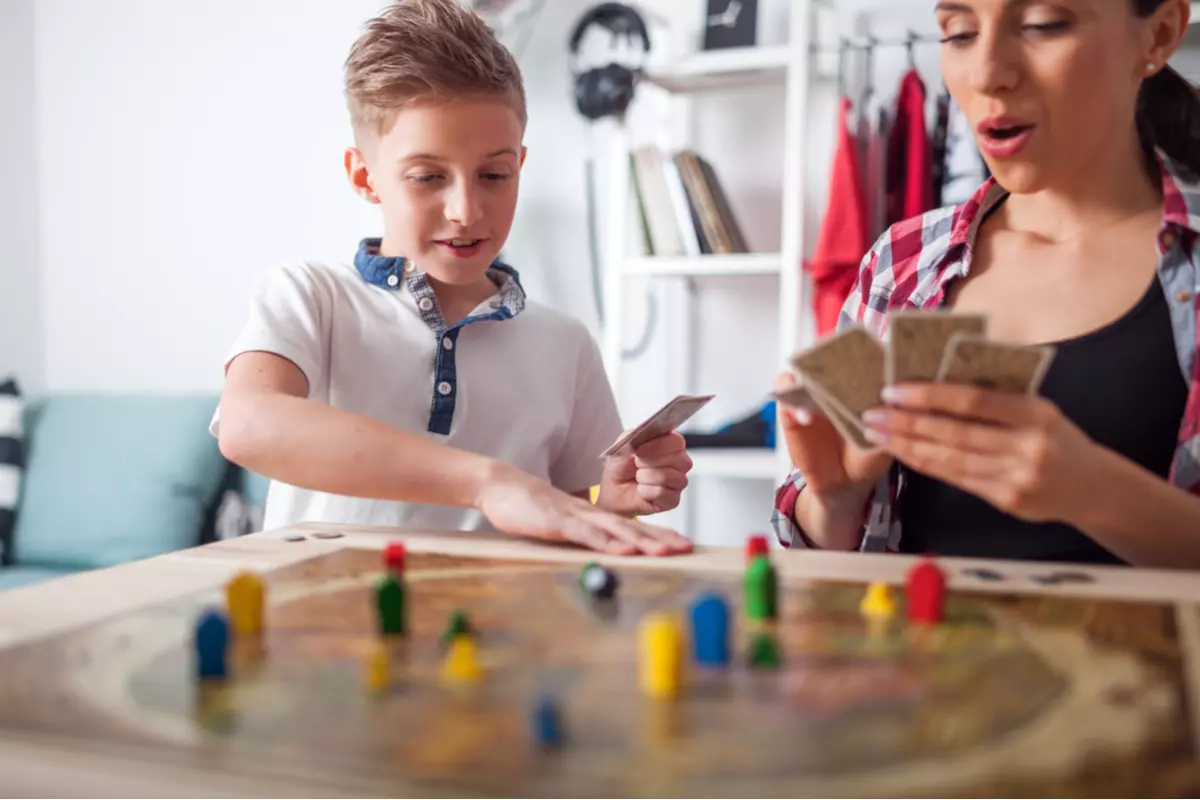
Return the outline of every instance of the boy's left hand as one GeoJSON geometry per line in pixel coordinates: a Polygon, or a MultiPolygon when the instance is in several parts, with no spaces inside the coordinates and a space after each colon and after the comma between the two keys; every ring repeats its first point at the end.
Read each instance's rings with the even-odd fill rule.
{"type": "Polygon", "coordinates": [[[670,433],[652,440],[637,448],[632,455],[612,456],[607,459],[596,504],[608,511],[630,516],[647,515],[675,509],[679,504],[682,492],[688,484],[688,473],[692,467],[683,436],[677,433],[670,433]]]}

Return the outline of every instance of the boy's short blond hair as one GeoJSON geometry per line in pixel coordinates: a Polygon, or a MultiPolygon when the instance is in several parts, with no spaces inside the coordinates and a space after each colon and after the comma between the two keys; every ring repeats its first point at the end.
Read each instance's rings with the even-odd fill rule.
{"type": "Polygon", "coordinates": [[[471,96],[503,96],[512,104],[524,129],[527,117],[523,80],[517,63],[484,20],[456,0],[398,0],[378,16],[368,21],[345,62],[345,92],[356,139],[368,133],[380,135],[390,127],[396,110],[415,103],[448,101],[471,96]]]}

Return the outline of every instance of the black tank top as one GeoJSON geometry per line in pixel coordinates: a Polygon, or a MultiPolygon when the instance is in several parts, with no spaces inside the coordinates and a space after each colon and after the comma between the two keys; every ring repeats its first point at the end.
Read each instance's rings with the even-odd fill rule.
{"type": "MultiPolygon", "coordinates": [[[[1167,301],[1157,277],[1137,305],[1115,322],[1080,337],[1056,343],[1056,353],[1039,391],[1095,442],[1117,452],[1163,478],[1168,475],[1187,398],[1187,386],[1178,363],[1167,301]]],[[[1097,563],[1123,563],[1119,558],[1071,526],[1058,523],[1028,523],[1000,511],[987,502],[910,469],[905,469],[905,485],[896,511],[903,525],[901,551],[959,556],[1097,563]]]]}

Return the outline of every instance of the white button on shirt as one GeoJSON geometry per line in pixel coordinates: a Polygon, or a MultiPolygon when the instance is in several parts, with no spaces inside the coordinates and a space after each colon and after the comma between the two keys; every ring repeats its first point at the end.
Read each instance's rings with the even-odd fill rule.
{"type": "MultiPolygon", "coordinates": [[[[523,310],[511,319],[474,322],[459,329],[455,340],[429,326],[407,286],[394,290],[368,284],[353,266],[301,262],[270,270],[251,302],[249,317],[230,351],[229,359],[251,350],[272,352],[292,361],[307,376],[312,400],[361,414],[449,445],[504,460],[567,491],[582,491],[599,482],[602,464],[599,454],[621,433],[621,423],[596,342],[581,321],[527,299],[523,310]],[[453,405],[453,416],[446,435],[429,432],[433,397],[453,405]],[[454,358],[453,384],[434,375],[438,360],[454,358]]],[[[271,481],[263,526],[268,529],[305,521],[484,531],[491,526],[474,510],[332,495],[271,481]]],[[[214,414],[210,430],[217,435],[220,416],[214,414]]]]}

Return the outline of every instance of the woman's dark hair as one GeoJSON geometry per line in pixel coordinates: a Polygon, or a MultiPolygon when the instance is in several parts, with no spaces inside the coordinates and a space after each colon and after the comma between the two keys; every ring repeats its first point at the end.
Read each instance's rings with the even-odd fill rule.
{"type": "MultiPolygon", "coordinates": [[[[1166,66],[1144,81],[1137,98],[1136,121],[1139,135],[1144,148],[1159,148],[1173,159],[1181,163],[1200,176],[1200,94],[1187,80],[1171,67],[1166,66]]],[[[1166,0],[1131,0],[1137,16],[1144,18],[1154,13],[1166,0]]]]}

